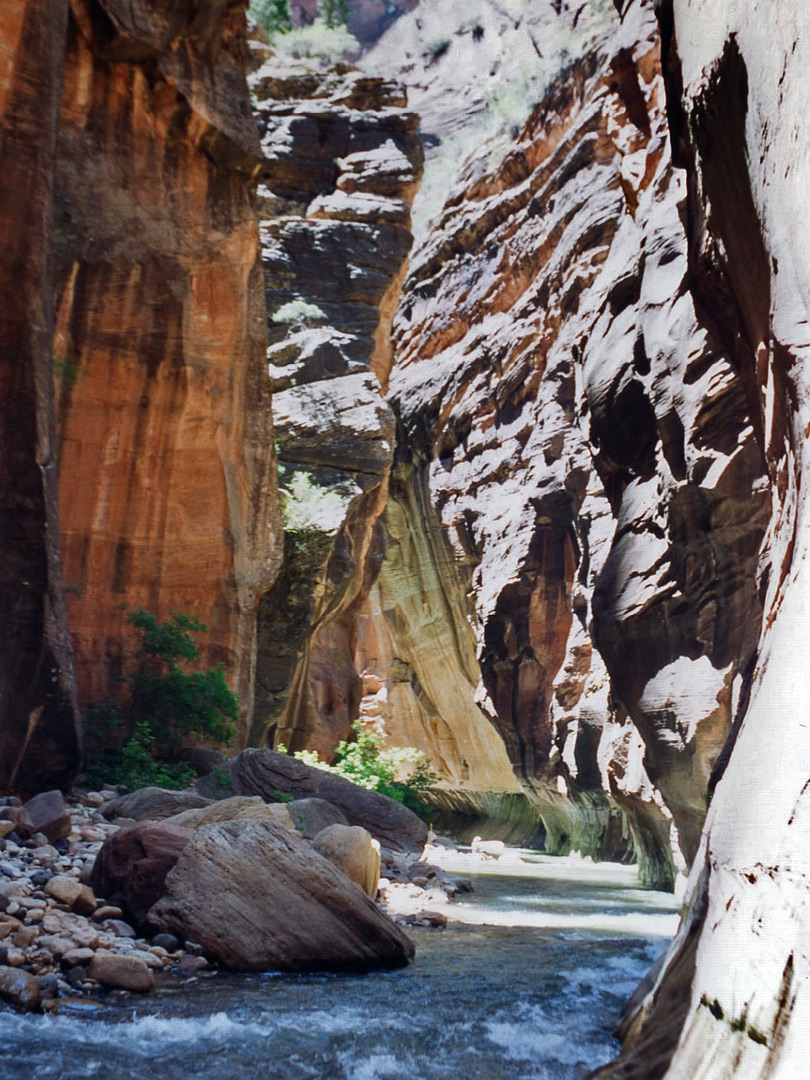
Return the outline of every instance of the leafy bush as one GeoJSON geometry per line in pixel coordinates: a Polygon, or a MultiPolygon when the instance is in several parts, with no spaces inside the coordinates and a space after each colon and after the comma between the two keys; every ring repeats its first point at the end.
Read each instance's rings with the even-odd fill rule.
{"type": "Polygon", "coordinates": [[[298,298],[287,302],[275,311],[271,317],[271,321],[275,324],[291,323],[298,327],[306,326],[312,323],[317,323],[325,321],[327,315],[315,304],[298,298]]]}
{"type": "Polygon", "coordinates": [[[289,0],[251,0],[249,7],[250,14],[272,35],[278,33],[286,33],[292,29],[292,23],[289,5],[289,0]]]}
{"type": "MultiPolygon", "coordinates": [[[[359,720],[351,725],[357,737],[352,741],[343,740],[336,746],[332,765],[321,760],[316,751],[297,751],[293,756],[306,764],[343,777],[369,790],[375,790],[405,805],[423,818],[428,818],[429,810],[424,798],[438,782],[439,778],[431,769],[425,754],[412,747],[383,749],[383,738],[372,731],[364,729],[359,720]],[[404,779],[396,779],[402,765],[407,763],[414,765],[410,775],[404,779]]],[[[278,746],[279,752],[287,752],[283,746],[278,746]]]]}
{"type": "Polygon", "coordinates": [[[238,701],[227,685],[222,667],[190,672],[183,668],[199,659],[199,650],[194,635],[207,629],[201,621],[177,612],[161,622],[142,608],[128,614],[127,621],[140,632],[140,643],[134,657],[134,666],[122,676],[129,695],[120,709],[107,703],[90,709],[85,717],[86,775],[93,784],[112,782],[130,790],[153,784],[166,787],[182,787],[195,777],[193,768],[172,760],[187,737],[199,737],[223,745],[232,743],[238,716],[238,701]]]}

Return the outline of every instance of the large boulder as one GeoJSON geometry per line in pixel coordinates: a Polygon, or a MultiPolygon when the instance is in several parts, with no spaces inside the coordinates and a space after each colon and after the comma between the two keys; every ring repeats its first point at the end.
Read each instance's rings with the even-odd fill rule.
{"type": "Polygon", "coordinates": [[[267,804],[258,796],[237,796],[196,809],[190,809],[164,820],[164,824],[175,825],[194,830],[210,824],[224,821],[249,819],[254,820],[270,820],[292,830],[294,825],[287,805],[282,803],[267,804]]]}
{"type": "Polygon", "coordinates": [[[109,821],[118,818],[130,818],[137,821],[146,820],[161,820],[178,814],[188,809],[199,808],[209,805],[211,800],[192,790],[171,790],[154,787],[146,787],[106,802],[101,808],[101,812],[109,821]]]}
{"type": "Polygon", "coordinates": [[[380,850],[378,842],[362,827],[333,824],[324,829],[313,841],[313,846],[316,851],[335,865],[351,880],[361,887],[365,893],[373,899],[377,893],[380,874],[380,850]]]}
{"type": "Polygon", "coordinates": [[[167,875],[194,834],[192,829],[160,822],[143,821],[120,829],[106,840],[96,858],[89,882],[97,896],[103,896],[108,903],[118,905],[130,916],[139,922],[143,921],[152,905],[162,896],[167,875]]]}
{"type": "MultiPolygon", "coordinates": [[[[266,749],[249,748],[235,756],[229,764],[228,772],[233,792],[240,794],[261,796],[269,801],[277,800],[279,793],[290,794],[296,798],[317,797],[335,805],[343,814],[348,824],[362,826],[386,848],[396,851],[421,853],[427,840],[427,826],[413,812],[394,800],[377,792],[365,789],[339,776],[305,764],[291,756],[266,749]]],[[[217,779],[212,775],[199,782],[198,789],[204,793],[211,790],[217,779]]]]}
{"type": "Polygon", "coordinates": [[[293,970],[367,968],[402,965],[414,957],[413,945],[393,922],[353,883],[296,834],[271,821],[240,820],[209,825],[197,831],[166,878],[164,895],[149,912],[148,921],[155,927],[200,943],[207,954],[227,967],[248,970],[293,970]]]}
{"type": "Polygon", "coordinates": [[[312,840],[327,827],[334,824],[348,825],[349,823],[344,813],[336,806],[320,798],[312,797],[292,800],[287,806],[294,826],[305,839],[312,840]]]}

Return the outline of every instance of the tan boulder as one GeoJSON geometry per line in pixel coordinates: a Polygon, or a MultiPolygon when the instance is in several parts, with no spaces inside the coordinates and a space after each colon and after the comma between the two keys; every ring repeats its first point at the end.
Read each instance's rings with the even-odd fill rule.
{"type": "Polygon", "coordinates": [[[154,984],[154,978],[151,971],[143,961],[136,957],[117,954],[102,950],[95,953],[88,969],[90,977],[106,985],[122,989],[137,991],[149,991],[154,984]]]}
{"type": "Polygon", "coordinates": [[[294,829],[294,825],[287,805],[282,803],[267,803],[259,796],[238,796],[215,802],[206,807],[186,810],[169,818],[164,819],[164,823],[194,830],[216,822],[245,819],[274,821],[288,829],[294,829]]]}
{"type": "Polygon", "coordinates": [[[413,945],[358,887],[293,832],[268,819],[221,822],[200,829],[184,849],[172,871],[166,877],[163,896],[149,912],[148,921],[158,928],[200,943],[205,953],[231,968],[251,970],[281,970],[361,968],[402,965],[413,957],[413,945]]]}
{"type": "Polygon", "coordinates": [[[370,898],[376,897],[380,875],[380,845],[363,827],[333,824],[321,831],[312,842],[316,851],[331,862],[352,881],[361,887],[370,898]]]}

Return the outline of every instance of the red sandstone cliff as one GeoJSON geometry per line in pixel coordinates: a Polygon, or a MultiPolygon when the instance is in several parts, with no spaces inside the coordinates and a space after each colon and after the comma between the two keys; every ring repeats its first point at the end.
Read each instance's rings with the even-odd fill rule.
{"type": "Polygon", "coordinates": [[[54,353],[57,370],[61,523],[65,582],[82,704],[113,698],[128,637],[124,609],[142,606],[161,616],[177,610],[199,618],[210,627],[202,645],[205,664],[223,663],[248,722],[252,692],[256,605],[276,573],[280,552],[269,382],[266,375],[263,294],[257,225],[251,191],[261,155],[245,81],[245,16],[241,0],[171,3],[166,0],[75,0],[71,7],[59,128],[54,235],[58,287],[54,353]]]}

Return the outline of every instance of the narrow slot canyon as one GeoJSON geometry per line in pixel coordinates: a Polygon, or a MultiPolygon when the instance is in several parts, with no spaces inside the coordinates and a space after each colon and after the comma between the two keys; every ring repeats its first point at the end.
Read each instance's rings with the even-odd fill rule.
{"type": "Polygon", "coordinates": [[[0,1019],[8,1076],[283,1077],[293,1080],[515,1080],[804,1080],[808,1044],[807,733],[804,472],[810,395],[803,372],[810,283],[804,201],[810,171],[804,127],[810,24],[800,5],[698,0],[326,0],[9,0],[0,15],[0,248],[4,595],[0,615],[0,1019]]]}

